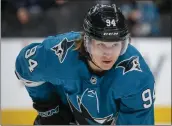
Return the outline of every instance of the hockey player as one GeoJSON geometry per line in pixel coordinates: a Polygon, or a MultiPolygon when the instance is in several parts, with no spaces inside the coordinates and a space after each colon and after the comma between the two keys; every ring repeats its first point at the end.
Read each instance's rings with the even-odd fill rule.
{"type": "Polygon", "coordinates": [[[111,5],[103,5],[97,4],[89,10],[84,20],[84,32],[70,32],[47,37],[42,43],[33,43],[23,48],[17,57],[16,62],[16,70],[15,72],[19,80],[23,81],[28,92],[33,101],[33,107],[39,112],[34,124],[47,124],[52,125],[65,124],[67,125],[72,123],[88,125],[88,124],[97,125],[103,124],[106,125],[114,124],[121,125],[138,125],[145,124],[154,125],[154,78],[149,68],[144,59],[137,49],[130,44],[130,36],[125,19],[119,8],[115,4],[111,5]]]}

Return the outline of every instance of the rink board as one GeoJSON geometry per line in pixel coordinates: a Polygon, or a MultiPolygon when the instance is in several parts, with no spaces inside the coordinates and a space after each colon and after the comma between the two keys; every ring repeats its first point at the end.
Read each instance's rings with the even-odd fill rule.
{"type": "MultiPolygon", "coordinates": [[[[12,109],[10,110],[2,110],[2,114],[1,119],[2,123],[0,124],[5,125],[32,125],[35,118],[37,114],[38,113],[34,110],[16,110],[12,109]]],[[[156,107],[155,110],[155,123],[158,124],[163,124],[170,125],[171,123],[171,107],[169,106],[165,106],[167,107],[156,107]]]]}

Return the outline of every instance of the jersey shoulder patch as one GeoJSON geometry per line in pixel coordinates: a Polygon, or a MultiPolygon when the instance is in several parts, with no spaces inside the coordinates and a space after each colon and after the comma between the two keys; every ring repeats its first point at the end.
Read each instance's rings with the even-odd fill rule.
{"type": "Polygon", "coordinates": [[[141,54],[135,47],[130,44],[129,44],[128,48],[126,52],[126,53],[119,57],[116,63],[115,68],[116,69],[120,70],[122,74],[123,75],[127,75],[136,73],[140,74],[151,73],[151,71],[149,67],[145,61],[142,55],[141,54]]]}
{"type": "Polygon", "coordinates": [[[141,70],[140,65],[139,56],[131,56],[131,57],[122,61],[117,64],[116,69],[118,68],[122,68],[123,70],[123,75],[127,73],[128,72],[134,71],[138,71],[142,72],[142,68],[141,70]]]}
{"type": "Polygon", "coordinates": [[[73,40],[70,41],[66,38],[65,38],[62,40],[57,44],[51,48],[52,52],[53,50],[54,52],[58,57],[60,63],[64,63],[63,62],[65,59],[69,49],[74,45],[75,41],[73,40]]]}

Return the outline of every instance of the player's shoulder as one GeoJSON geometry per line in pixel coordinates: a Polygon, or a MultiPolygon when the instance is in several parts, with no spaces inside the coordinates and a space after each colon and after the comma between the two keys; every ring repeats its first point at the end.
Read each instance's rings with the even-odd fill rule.
{"type": "Polygon", "coordinates": [[[129,45],[125,54],[121,55],[114,66],[113,75],[115,79],[113,87],[118,93],[120,95],[128,95],[128,94],[137,92],[146,86],[151,87],[153,87],[154,81],[154,77],[148,65],[141,54],[135,47],[130,44],[129,45]]]}
{"type": "Polygon", "coordinates": [[[50,36],[45,39],[42,43],[44,46],[46,52],[48,56],[47,57],[48,59],[46,60],[53,62],[54,60],[54,63],[62,65],[66,64],[66,65],[72,62],[73,61],[75,61],[71,59],[75,57],[76,57],[77,53],[78,52],[74,50],[75,46],[76,39],[77,40],[81,39],[81,33],[79,32],[72,32],[74,31],[62,34],[59,34],[55,36],[50,36]]]}
{"type": "Polygon", "coordinates": [[[57,47],[57,45],[61,45],[63,50],[67,45],[67,47],[71,47],[71,45],[73,45],[76,39],[77,40],[81,38],[81,32],[77,32],[71,31],[72,32],[61,33],[63,34],[58,34],[53,36],[49,36],[44,39],[42,43],[45,47],[45,49],[50,50],[48,49],[52,49],[52,47],[57,47]]]}
{"type": "Polygon", "coordinates": [[[142,74],[143,77],[143,74],[147,74],[151,73],[151,71],[143,56],[142,55],[133,45],[129,44],[127,49],[125,53],[123,55],[119,56],[119,57],[115,65],[115,69],[121,69],[119,68],[123,69],[122,71],[122,75],[131,75],[137,73],[137,75],[140,74],[142,74]]]}
{"type": "Polygon", "coordinates": [[[55,74],[59,74],[57,76],[59,77],[66,78],[70,76],[71,77],[75,75],[74,72],[78,64],[80,63],[78,57],[79,54],[77,50],[73,49],[75,48],[75,44],[76,40],[80,40],[81,38],[81,32],[67,32],[69,33],[59,34],[56,36],[50,36],[45,39],[42,43],[45,47],[45,49],[47,56],[47,60],[45,61],[49,62],[47,64],[49,67],[49,71],[57,71],[53,73],[55,74]],[[67,71],[73,71],[73,75],[72,72],[65,72],[67,71]]]}
{"type": "Polygon", "coordinates": [[[78,56],[77,55],[76,51],[73,51],[72,48],[76,40],[80,38],[80,33],[78,32],[67,32],[69,33],[59,34],[55,36],[50,36],[44,39],[42,42],[38,43],[33,43],[27,46],[22,49],[17,57],[16,62],[16,69],[19,74],[25,78],[34,80],[36,80],[30,77],[35,77],[37,81],[38,79],[36,78],[42,78],[44,73],[44,75],[49,77],[51,72],[51,76],[55,76],[57,77],[61,75],[66,72],[63,72],[68,68],[73,68],[71,67],[67,67],[73,63],[70,62],[75,62],[74,57],[78,56]]]}

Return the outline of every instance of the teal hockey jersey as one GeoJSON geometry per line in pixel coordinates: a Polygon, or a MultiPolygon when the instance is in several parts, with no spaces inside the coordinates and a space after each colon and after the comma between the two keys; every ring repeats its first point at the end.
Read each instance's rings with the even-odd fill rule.
{"type": "MultiPolygon", "coordinates": [[[[32,43],[21,50],[16,60],[16,73],[19,79],[23,81],[28,92],[33,101],[47,101],[52,97],[51,92],[57,92],[64,104],[68,104],[75,119],[77,124],[91,125],[108,125],[112,124],[123,125],[132,125],[136,124],[138,125],[145,124],[154,125],[154,85],[155,81],[151,71],[142,56],[136,48],[130,44],[124,54],[120,56],[112,68],[100,76],[90,71],[86,62],[80,59],[79,58],[79,52],[73,48],[75,48],[75,40],[81,38],[81,34],[78,32],[69,32],[67,33],[47,37],[42,43],[32,43]]],[[[54,113],[48,114],[41,114],[45,116],[50,116],[54,113]]]]}

